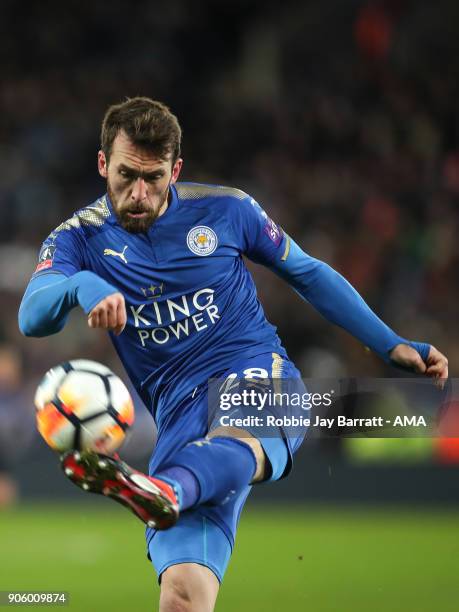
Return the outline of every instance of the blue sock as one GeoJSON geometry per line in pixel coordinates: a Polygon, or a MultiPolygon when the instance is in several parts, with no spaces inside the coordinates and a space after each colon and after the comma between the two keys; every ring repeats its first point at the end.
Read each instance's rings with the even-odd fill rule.
{"type": "Polygon", "coordinates": [[[173,487],[177,494],[180,510],[183,510],[194,505],[198,499],[200,494],[200,489],[198,481],[191,471],[185,468],[178,466],[174,466],[163,469],[154,476],[165,481],[173,487]]]}
{"type": "Polygon", "coordinates": [[[222,502],[230,495],[235,494],[250,483],[256,470],[256,462],[254,454],[250,446],[236,439],[228,437],[216,437],[209,439],[202,439],[191,443],[176,453],[154,476],[167,482],[176,488],[178,493],[180,509],[184,510],[192,506],[209,502],[217,504],[222,502]]]}

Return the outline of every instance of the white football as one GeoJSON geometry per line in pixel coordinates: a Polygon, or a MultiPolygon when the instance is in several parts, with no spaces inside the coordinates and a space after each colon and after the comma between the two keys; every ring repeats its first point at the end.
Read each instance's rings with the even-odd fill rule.
{"type": "Polygon", "coordinates": [[[124,439],[127,431],[134,421],[134,406],[129,391],[119,377],[114,374],[109,368],[97,362],[82,359],[62,363],[47,372],[37,388],[34,401],[37,412],[37,425],[40,433],[51,448],[62,453],[71,449],[84,450],[91,450],[109,455],[120,446],[124,439]]]}

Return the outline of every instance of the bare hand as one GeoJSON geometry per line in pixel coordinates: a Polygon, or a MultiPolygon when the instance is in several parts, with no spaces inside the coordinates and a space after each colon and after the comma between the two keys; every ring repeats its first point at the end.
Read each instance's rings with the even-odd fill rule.
{"type": "Polygon", "coordinates": [[[120,335],[124,329],[127,321],[127,317],[124,296],[118,292],[108,296],[99,302],[91,311],[88,316],[88,326],[92,328],[100,328],[114,331],[115,335],[120,335]]]}
{"type": "Polygon", "coordinates": [[[401,366],[409,369],[419,374],[423,374],[436,379],[436,384],[442,389],[448,376],[448,361],[446,357],[432,345],[426,362],[425,364],[418,352],[413,348],[405,344],[398,344],[390,353],[391,360],[401,366]]]}

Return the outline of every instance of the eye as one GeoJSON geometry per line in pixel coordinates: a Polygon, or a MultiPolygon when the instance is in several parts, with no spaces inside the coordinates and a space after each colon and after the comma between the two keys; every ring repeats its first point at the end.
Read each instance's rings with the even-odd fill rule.
{"type": "Polygon", "coordinates": [[[154,175],[147,175],[145,176],[145,180],[150,183],[156,182],[158,180],[162,177],[162,174],[156,174],[154,175]]]}
{"type": "Polygon", "coordinates": [[[119,176],[120,176],[126,181],[132,181],[133,177],[133,173],[126,169],[121,168],[118,172],[119,176]]]}

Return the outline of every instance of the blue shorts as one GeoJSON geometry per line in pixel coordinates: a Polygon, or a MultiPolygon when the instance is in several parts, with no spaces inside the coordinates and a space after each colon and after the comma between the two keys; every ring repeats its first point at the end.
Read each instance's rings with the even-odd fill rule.
{"type": "Polygon", "coordinates": [[[182,563],[196,563],[208,567],[216,576],[221,583],[231,556],[232,546],[224,532],[219,526],[202,513],[199,508],[183,512],[180,516],[178,523],[171,529],[163,531],[156,531],[148,542],[149,556],[159,577],[170,566],[182,563]]]}
{"type": "MultiPolygon", "coordinates": [[[[150,528],[146,530],[148,554],[159,577],[169,566],[187,562],[195,563],[208,567],[221,582],[229,561],[242,508],[251,490],[251,486],[247,486],[226,503],[220,505],[203,504],[182,513],[176,525],[168,530],[159,532],[150,528]]],[[[153,475],[161,470],[161,466],[169,463],[174,454],[188,443],[205,436],[219,425],[216,421],[209,423],[208,386],[206,382],[190,396],[179,402],[173,412],[174,416],[160,427],[156,446],[150,462],[149,473],[153,475]]],[[[304,436],[290,437],[283,428],[271,429],[269,436],[259,435],[257,429],[246,428],[260,440],[270,465],[268,480],[277,480],[287,475],[291,468],[293,455],[300,445],[304,436]]],[[[274,353],[265,353],[239,362],[218,377],[225,379],[231,374],[236,374],[238,378],[244,378],[246,370],[255,368],[268,371],[269,377],[295,379],[301,389],[305,392],[300,373],[289,360],[274,353]]]]}

